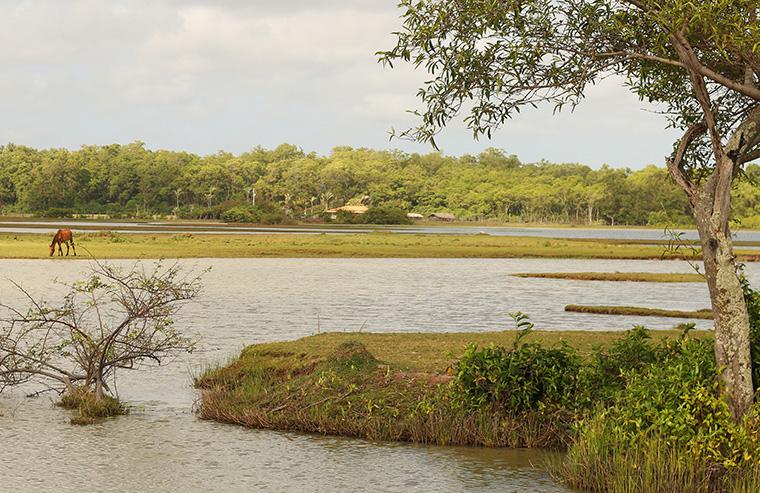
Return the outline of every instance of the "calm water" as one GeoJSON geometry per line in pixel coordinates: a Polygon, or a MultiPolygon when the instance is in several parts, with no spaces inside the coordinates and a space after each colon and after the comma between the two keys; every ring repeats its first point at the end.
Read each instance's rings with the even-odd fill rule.
{"type": "MultiPolygon", "coordinates": [[[[548,457],[538,452],[414,446],[406,444],[380,444],[358,440],[246,429],[196,420],[191,411],[196,395],[190,385],[190,375],[211,363],[223,360],[249,343],[298,338],[320,330],[411,331],[484,331],[511,327],[506,312],[520,310],[530,313],[539,328],[624,329],[643,321],[652,327],[672,327],[678,320],[596,316],[563,312],[565,303],[624,304],[672,308],[700,308],[708,306],[706,287],[700,284],[606,283],[514,278],[509,273],[532,271],[624,271],[689,272],[684,262],[548,260],[250,259],[201,259],[182,262],[189,268],[213,267],[205,277],[204,297],[178,317],[178,325],[201,339],[200,350],[167,366],[119,376],[119,394],[133,406],[132,414],[91,427],[71,427],[64,412],[52,407],[50,398],[24,399],[20,392],[0,395],[0,491],[299,491],[491,491],[554,492],[567,491],[554,484],[538,466],[548,457]]],[[[87,263],[57,260],[37,261],[0,260],[0,277],[16,279],[33,293],[55,299],[57,288],[48,286],[52,279],[71,280],[81,278],[87,263]]],[[[20,296],[1,279],[0,302],[21,305],[20,296]]],[[[751,280],[760,282],[760,264],[749,264],[751,280]]]]}
{"type": "MultiPolygon", "coordinates": [[[[58,221],[0,221],[0,233],[53,233],[60,227],[66,226],[79,233],[89,230],[103,230],[118,229],[123,233],[161,233],[176,234],[180,233],[209,234],[221,233],[230,234],[316,234],[320,233],[335,234],[364,233],[375,231],[388,231],[407,234],[486,234],[496,236],[524,236],[579,239],[646,240],[656,241],[672,239],[663,229],[587,228],[538,228],[467,226],[428,226],[424,225],[404,226],[341,226],[257,227],[214,224],[183,224],[156,222],[76,221],[62,219],[58,221]]],[[[760,231],[740,231],[734,233],[734,240],[760,242],[760,231]]],[[[683,235],[683,239],[694,240],[699,239],[695,230],[675,230],[683,235]]]]}

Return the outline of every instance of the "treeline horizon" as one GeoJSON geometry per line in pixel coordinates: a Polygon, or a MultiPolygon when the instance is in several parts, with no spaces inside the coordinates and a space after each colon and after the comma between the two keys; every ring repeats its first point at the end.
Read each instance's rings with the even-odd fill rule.
{"type": "MultiPolygon", "coordinates": [[[[0,145],[0,212],[59,216],[77,214],[108,214],[121,217],[143,217],[153,215],[220,218],[226,210],[249,206],[253,203],[290,220],[314,218],[327,208],[362,202],[426,215],[435,212],[449,212],[464,220],[497,220],[506,222],[588,224],[655,225],[685,225],[693,223],[684,194],[673,183],[664,167],[650,165],[638,170],[605,166],[595,169],[579,163],[522,163],[518,157],[492,147],[476,155],[448,156],[434,152],[424,154],[336,146],[328,156],[306,151],[287,143],[272,149],[258,147],[238,155],[222,151],[204,157],[190,152],[145,149],[144,143],[83,146],[78,150],[40,149],[14,144],[0,145]]],[[[733,192],[733,216],[746,227],[760,227],[760,166],[751,163],[733,192]]]]}

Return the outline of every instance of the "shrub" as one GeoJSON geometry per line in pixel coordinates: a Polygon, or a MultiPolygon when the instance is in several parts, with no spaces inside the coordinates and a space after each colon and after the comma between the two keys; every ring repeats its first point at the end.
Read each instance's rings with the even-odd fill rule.
{"type": "Polygon", "coordinates": [[[733,422],[727,403],[721,398],[712,340],[694,340],[685,337],[664,343],[658,349],[658,361],[624,373],[625,387],[615,396],[613,404],[605,409],[599,408],[593,417],[580,423],[576,439],[558,472],[572,487],[605,491],[647,491],[654,492],[687,491],[725,491],[728,483],[752,474],[760,454],[760,421],[755,410],[740,423],[733,422]]]}
{"type": "MultiPolygon", "coordinates": [[[[346,211],[338,211],[332,221],[341,224],[411,224],[412,222],[406,215],[405,211],[399,208],[385,205],[373,207],[363,214],[356,214],[346,211]]],[[[329,213],[326,218],[329,219],[329,213]]]]}
{"type": "Polygon", "coordinates": [[[579,399],[584,407],[592,406],[596,402],[600,400],[608,401],[625,386],[625,376],[632,371],[654,363],[658,358],[658,348],[652,342],[650,332],[642,326],[635,326],[633,329],[626,331],[623,337],[617,340],[606,350],[596,348],[593,352],[589,362],[582,370],[579,377],[582,381],[580,389],[582,393],[579,399]]]}
{"type": "Polygon", "coordinates": [[[365,216],[365,222],[369,224],[411,224],[412,222],[406,215],[405,211],[399,208],[390,206],[378,206],[369,209],[365,216]]]}
{"type": "Polygon", "coordinates": [[[474,345],[468,346],[456,366],[454,377],[454,391],[462,399],[465,406],[475,409],[494,406],[503,410],[520,412],[568,406],[574,399],[577,389],[580,360],[570,347],[563,345],[558,348],[546,348],[537,343],[524,343],[523,339],[529,334],[533,326],[522,313],[513,315],[520,331],[512,348],[508,349],[491,345],[481,349],[474,345]]]}
{"type": "Polygon", "coordinates": [[[237,206],[227,210],[221,214],[221,219],[226,222],[241,223],[258,223],[261,218],[261,211],[252,206],[237,206]]]}
{"type": "Polygon", "coordinates": [[[259,222],[262,224],[289,224],[293,222],[292,218],[291,218],[282,212],[276,211],[271,212],[266,212],[262,213],[259,222]]]}

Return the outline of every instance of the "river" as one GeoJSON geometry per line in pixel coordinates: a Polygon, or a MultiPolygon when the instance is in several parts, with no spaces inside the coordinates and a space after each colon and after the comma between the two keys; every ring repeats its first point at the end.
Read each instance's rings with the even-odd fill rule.
{"type": "MultiPolygon", "coordinates": [[[[698,309],[708,306],[707,288],[700,283],[668,284],[591,282],[514,278],[511,273],[550,271],[617,271],[690,272],[686,262],[664,261],[481,259],[197,259],[180,261],[188,269],[213,268],[204,275],[204,292],[198,303],[187,307],[177,319],[177,325],[200,340],[199,350],[166,366],[120,375],[118,392],[132,407],[131,414],[88,427],[70,426],[66,412],[53,407],[50,397],[24,398],[20,390],[0,394],[0,490],[5,491],[400,491],[480,491],[561,492],[540,466],[549,456],[538,451],[421,446],[249,429],[198,420],[191,411],[197,395],[190,385],[191,376],[211,364],[225,360],[250,343],[292,339],[322,331],[481,331],[511,328],[507,312],[518,310],[531,314],[539,329],[625,329],[639,322],[654,328],[672,327],[678,319],[603,316],[563,312],[565,303],[622,304],[670,308],[698,309]]],[[[0,260],[0,302],[24,307],[22,298],[5,279],[14,279],[33,293],[55,301],[62,290],[51,280],[71,281],[82,277],[87,266],[84,262],[45,260],[0,260]]],[[[747,271],[754,282],[760,281],[760,264],[750,264],[747,271]]]]}
{"type": "MultiPolygon", "coordinates": [[[[524,236],[571,239],[598,239],[622,241],[671,241],[673,233],[681,235],[682,240],[698,240],[697,231],[679,229],[667,232],[663,229],[627,228],[541,227],[527,227],[455,226],[420,224],[408,226],[346,225],[282,226],[256,226],[227,224],[210,222],[204,223],[92,221],[62,219],[58,220],[35,220],[21,221],[0,219],[0,233],[53,233],[60,227],[69,227],[76,233],[111,230],[126,233],[179,234],[234,234],[238,235],[265,234],[346,234],[382,231],[406,234],[485,234],[495,236],[524,236]]],[[[735,242],[760,242],[760,231],[743,230],[734,233],[735,242]]]]}

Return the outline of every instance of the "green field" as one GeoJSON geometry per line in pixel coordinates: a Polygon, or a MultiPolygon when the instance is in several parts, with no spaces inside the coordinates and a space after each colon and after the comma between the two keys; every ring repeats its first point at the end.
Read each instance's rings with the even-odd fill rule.
{"type": "MultiPolygon", "coordinates": [[[[105,232],[79,234],[75,239],[80,257],[93,256],[100,259],[133,258],[237,258],[262,257],[299,258],[303,257],[414,258],[585,258],[640,259],[682,258],[691,254],[687,251],[666,255],[662,246],[624,244],[599,240],[581,240],[475,235],[374,233],[362,234],[281,234],[241,235],[219,234],[132,234],[105,232]]],[[[0,234],[0,258],[47,258],[50,234],[0,234]]],[[[743,252],[739,249],[740,258],[746,261],[760,259],[760,253],[749,251],[743,252]]]]}

